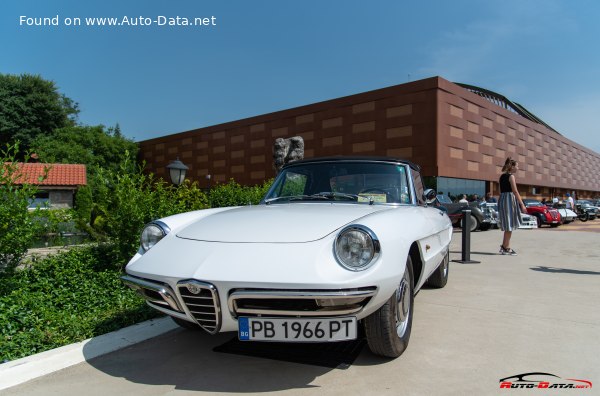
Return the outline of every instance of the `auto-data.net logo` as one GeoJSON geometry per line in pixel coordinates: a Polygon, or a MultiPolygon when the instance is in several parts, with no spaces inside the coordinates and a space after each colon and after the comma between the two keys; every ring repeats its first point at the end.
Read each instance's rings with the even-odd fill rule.
{"type": "Polygon", "coordinates": [[[519,374],[504,378],[499,380],[501,389],[537,388],[540,389],[592,389],[592,382],[587,380],[568,378],[562,378],[552,374],[537,372],[533,372],[531,373],[527,373],[519,374]]]}

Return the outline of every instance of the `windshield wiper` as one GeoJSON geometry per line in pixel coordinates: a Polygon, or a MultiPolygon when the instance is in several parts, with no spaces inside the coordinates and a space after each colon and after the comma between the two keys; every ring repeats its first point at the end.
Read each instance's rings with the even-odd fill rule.
{"type": "Polygon", "coordinates": [[[312,195],[298,195],[284,196],[269,198],[265,200],[265,204],[269,204],[274,201],[286,199],[292,201],[290,200],[315,199],[327,199],[327,197],[321,196],[320,197],[317,193],[312,195]]]}
{"type": "Polygon", "coordinates": [[[358,195],[354,194],[342,193],[338,192],[334,192],[328,191],[330,192],[321,192],[314,194],[310,196],[317,197],[322,197],[331,199],[334,198],[346,198],[352,200],[358,201],[359,197],[358,195]]]}

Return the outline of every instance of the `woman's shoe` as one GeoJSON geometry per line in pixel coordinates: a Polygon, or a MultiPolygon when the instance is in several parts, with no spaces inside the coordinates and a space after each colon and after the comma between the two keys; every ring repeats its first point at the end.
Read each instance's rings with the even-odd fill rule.
{"type": "Polygon", "coordinates": [[[502,245],[501,244],[499,253],[503,255],[508,255],[515,256],[518,254],[513,249],[509,248],[507,249],[502,245]]]}

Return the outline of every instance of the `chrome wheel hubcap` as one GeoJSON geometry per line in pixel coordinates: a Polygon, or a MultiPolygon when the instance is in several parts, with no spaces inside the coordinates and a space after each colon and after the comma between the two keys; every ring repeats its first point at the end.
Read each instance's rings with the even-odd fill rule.
{"type": "Polygon", "coordinates": [[[396,307],[396,323],[397,335],[402,338],[407,329],[410,315],[410,292],[411,292],[409,284],[408,269],[406,268],[404,276],[396,292],[396,298],[397,302],[396,307]]]}

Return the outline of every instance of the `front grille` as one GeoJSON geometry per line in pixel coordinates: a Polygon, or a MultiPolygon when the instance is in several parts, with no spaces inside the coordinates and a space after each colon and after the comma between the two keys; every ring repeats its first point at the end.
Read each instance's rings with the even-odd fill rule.
{"type": "Polygon", "coordinates": [[[228,301],[230,311],[234,317],[243,316],[334,316],[356,314],[362,310],[376,292],[375,286],[358,289],[324,290],[276,290],[254,289],[238,289],[231,292],[228,301]]]}
{"type": "Polygon", "coordinates": [[[178,283],[178,289],[182,300],[187,310],[200,326],[211,334],[217,333],[220,327],[220,308],[218,294],[216,288],[212,285],[207,283],[194,280],[187,280],[178,283]]]}

